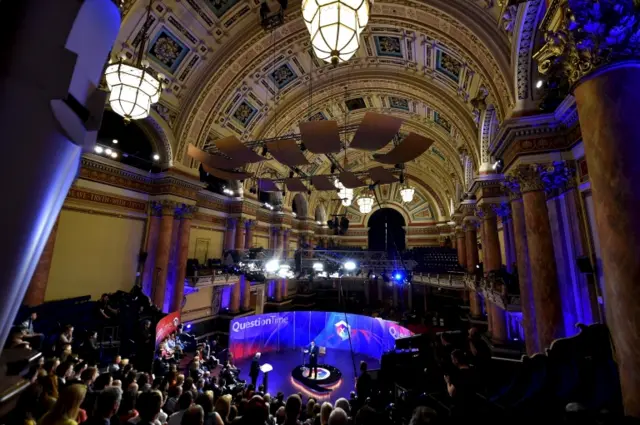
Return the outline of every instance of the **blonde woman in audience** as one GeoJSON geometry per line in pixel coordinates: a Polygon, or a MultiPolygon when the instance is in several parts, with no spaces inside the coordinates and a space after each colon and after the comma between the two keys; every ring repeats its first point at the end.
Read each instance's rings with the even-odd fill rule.
{"type": "Polygon", "coordinates": [[[332,411],[333,411],[333,406],[328,402],[324,402],[321,407],[320,416],[320,421],[321,425],[327,425],[332,411]]]}
{"type": "Polygon", "coordinates": [[[49,412],[44,415],[37,424],[40,425],[77,425],[76,419],[79,413],[81,404],[84,399],[87,390],[85,385],[79,384],[74,384],[66,387],[60,391],[59,397],[49,412]]]}
{"type": "Polygon", "coordinates": [[[232,397],[229,393],[218,398],[215,404],[214,411],[219,414],[223,421],[225,425],[230,422],[229,415],[230,414],[232,397]]]}

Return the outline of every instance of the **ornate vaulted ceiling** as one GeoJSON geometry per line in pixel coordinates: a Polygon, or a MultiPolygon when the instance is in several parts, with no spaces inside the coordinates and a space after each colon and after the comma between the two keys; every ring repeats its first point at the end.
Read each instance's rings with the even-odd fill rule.
{"type": "MultiPolygon", "coordinates": [[[[154,0],[152,17],[145,23],[146,0],[130,1],[113,56],[123,53],[131,56],[140,43],[142,28],[147,25],[150,35],[147,54],[153,67],[167,75],[167,87],[150,120],[162,138],[174,165],[190,167],[197,166],[185,153],[189,142],[201,147],[210,140],[233,135],[245,141],[298,132],[298,122],[310,119],[336,120],[341,124],[357,124],[367,110],[389,114],[405,119],[401,133],[418,132],[436,141],[429,151],[408,165],[409,172],[425,186],[424,192],[434,205],[440,205],[442,216],[448,215],[449,200],[455,195],[456,183],[464,180],[459,151],[468,152],[477,166],[481,159],[479,140],[480,111],[474,109],[471,100],[479,96],[494,107],[499,121],[508,115],[515,103],[511,58],[512,37],[505,25],[505,7],[491,0],[376,1],[358,52],[350,61],[335,68],[316,59],[310,49],[308,33],[301,17],[300,1],[289,2],[284,25],[271,32],[265,32],[259,22],[260,0],[154,0]]],[[[349,169],[366,169],[372,159],[361,152],[349,152],[349,169]]],[[[284,176],[288,171],[275,160],[253,166],[253,170],[284,176]]],[[[326,158],[309,156],[313,163],[304,170],[312,173],[327,172],[330,166],[326,158]]]]}

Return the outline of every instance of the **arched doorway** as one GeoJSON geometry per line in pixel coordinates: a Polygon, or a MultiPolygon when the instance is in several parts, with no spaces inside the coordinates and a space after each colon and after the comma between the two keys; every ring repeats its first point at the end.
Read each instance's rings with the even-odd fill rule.
{"type": "Polygon", "coordinates": [[[400,252],[404,251],[405,247],[405,231],[403,228],[406,224],[403,216],[397,211],[390,208],[383,208],[374,212],[370,217],[368,221],[368,246],[369,250],[382,251],[388,251],[395,252],[396,248],[400,252]]]}

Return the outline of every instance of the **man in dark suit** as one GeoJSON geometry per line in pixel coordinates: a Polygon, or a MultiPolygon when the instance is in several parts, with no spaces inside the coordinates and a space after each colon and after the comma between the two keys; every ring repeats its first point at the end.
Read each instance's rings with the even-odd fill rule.
{"type": "Polygon", "coordinates": [[[251,381],[254,387],[255,388],[257,384],[258,378],[260,371],[260,365],[259,360],[261,356],[260,352],[256,353],[251,363],[249,376],[250,374],[251,381]]]}
{"type": "Polygon", "coordinates": [[[309,349],[309,378],[311,378],[312,372],[315,380],[317,377],[317,364],[318,360],[319,348],[315,343],[315,341],[311,341],[309,349]]]}

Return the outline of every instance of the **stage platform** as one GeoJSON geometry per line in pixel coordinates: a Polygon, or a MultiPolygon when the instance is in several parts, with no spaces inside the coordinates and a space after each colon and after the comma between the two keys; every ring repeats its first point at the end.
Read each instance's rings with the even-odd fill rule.
{"type": "MultiPolygon", "coordinates": [[[[366,361],[370,369],[377,369],[380,365],[379,360],[362,354],[355,353],[353,359],[349,351],[339,350],[329,350],[326,355],[319,359],[318,380],[308,379],[308,369],[302,365],[303,358],[301,349],[263,353],[260,360],[261,364],[268,363],[272,365],[274,369],[269,374],[267,392],[274,396],[280,391],[287,396],[296,393],[302,393],[305,398],[313,397],[319,400],[335,400],[341,397],[349,398],[350,392],[355,390],[356,375],[354,373],[354,363],[358,374],[360,361],[366,361]]],[[[251,358],[237,360],[236,364],[242,371],[240,378],[252,382],[248,374],[250,368],[251,358]]],[[[259,386],[264,381],[261,373],[258,380],[259,386]]]]}

